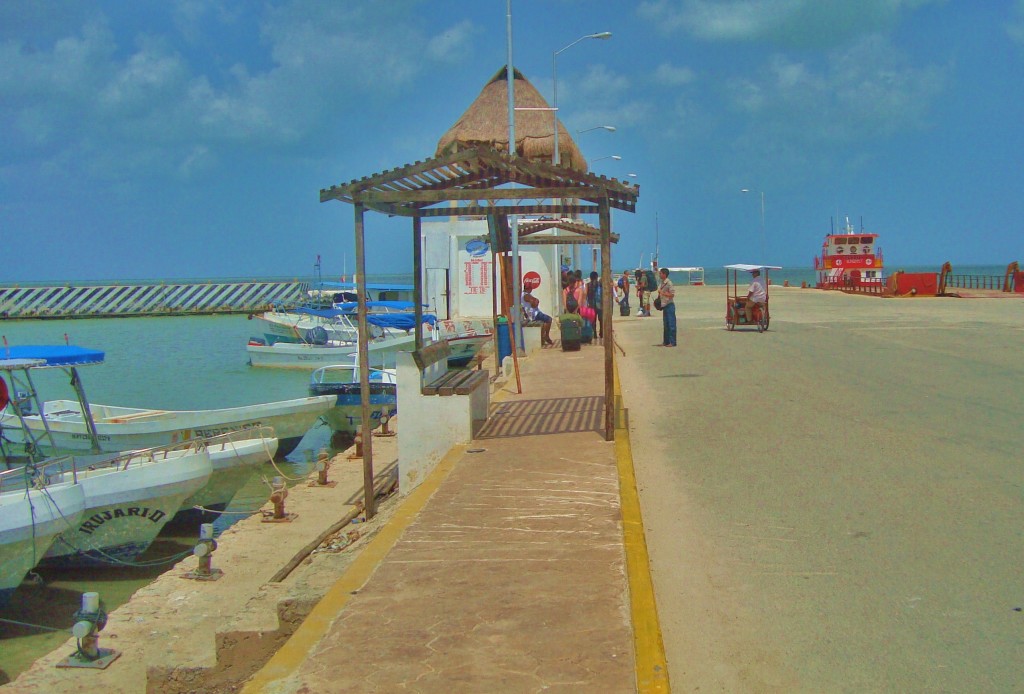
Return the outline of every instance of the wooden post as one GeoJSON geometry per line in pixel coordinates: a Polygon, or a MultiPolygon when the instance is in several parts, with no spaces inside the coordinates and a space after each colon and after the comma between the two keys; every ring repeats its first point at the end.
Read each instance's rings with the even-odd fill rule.
{"type": "Polygon", "coordinates": [[[614,391],[614,354],[612,336],[613,319],[611,283],[610,233],[611,219],[607,196],[601,198],[599,206],[601,253],[602,321],[604,336],[603,342],[604,350],[605,382],[605,439],[611,442],[614,438],[614,416],[615,412],[614,391]]]}
{"type": "MultiPolygon", "coordinates": [[[[423,281],[421,217],[413,217],[413,239],[414,291],[413,298],[414,302],[415,336],[415,350],[420,350],[423,346],[423,333],[422,329],[423,317],[423,281]]],[[[434,313],[437,314],[437,306],[434,313]]]]}
{"type": "Polygon", "coordinates": [[[366,295],[366,265],[364,235],[364,207],[360,199],[354,198],[356,266],[357,278],[356,286],[358,306],[357,316],[358,320],[358,359],[360,374],[361,402],[361,427],[363,447],[364,504],[367,521],[376,514],[374,500],[374,476],[372,452],[372,432],[371,423],[368,346],[367,342],[368,334],[366,295]]]}

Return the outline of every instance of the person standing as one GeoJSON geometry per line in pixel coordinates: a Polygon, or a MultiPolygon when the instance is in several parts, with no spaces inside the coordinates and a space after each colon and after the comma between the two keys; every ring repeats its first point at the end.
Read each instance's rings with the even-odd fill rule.
{"type": "Polygon", "coordinates": [[[630,279],[628,271],[623,271],[621,278],[618,281],[618,286],[622,291],[622,297],[619,302],[622,310],[620,315],[628,316],[630,307],[629,303],[630,279]]]}
{"type": "Polygon", "coordinates": [[[642,269],[635,270],[635,277],[637,285],[638,305],[638,317],[650,316],[650,300],[649,295],[655,288],[647,288],[646,275],[642,269]]]}
{"type": "Polygon", "coordinates": [[[587,287],[587,305],[594,311],[595,319],[595,333],[599,338],[603,338],[603,321],[602,312],[603,292],[598,273],[592,270],[587,287]]]}
{"type": "Polygon", "coordinates": [[[661,267],[659,274],[661,281],[657,291],[661,306],[663,322],[663,342],[661,346],[677,347],[677,339],[676,316],[674,298],[674,288],[669,278],[669,270],[661,267]]]}

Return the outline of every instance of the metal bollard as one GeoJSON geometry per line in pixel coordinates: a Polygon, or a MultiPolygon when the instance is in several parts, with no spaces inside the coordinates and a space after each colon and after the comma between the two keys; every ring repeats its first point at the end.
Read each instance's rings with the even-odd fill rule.
{"type": "Polygon", "coordinates": [[[363,455],[363,448],[362,433],[360,432],[356,432],[354,440],[355,449],[347,458],[352,460],[357,459],[362,459],[363,455]]]}
{"type": "Polygon", "coordinates": [[[328,473],[331,466],[331,460],[327,448],[323,448],[319,451],[315,467],[317,471],[317,479],[310,482],[308,486],[315,487],[332,487],[336,486],[336,481],[328,481],[328,473]]]}
{"type": "Polygon", "coordinates": [[[285,512],[285,500],[289,494],[282,476],[275,476],[272,482],[272,492],[269,499],[274,508],[273,512],[269,515],[265,514],[261,520],[263,522],[289,522],[295,518],[297,514],[285,512]]]}
{"type": "Polygon", "coordinates": [[[397,435],[389,429],[390,415],[385,414],[380,417],[381,428],[379,432],[375,432],[374,435],[380,437],[392,437],[397,435]]]}
{"type": "Polygon", "coordinates": [[[192,552],[198,559],[197,567],[192,571],[187,573],[183,577],[197,580],[212,581],[217,580],[223,576],[223,570],[212,568],[212,554],[217,548],[217,544],[214,538],[214,528],[212,523],[200,525],[200,537],[192,552]]]}
{"type": "Polygon", "coordinates": [[[81,668],[104,669],[121,655],[119,651],[99,647],[99,632],[103,630],[107,622],[107,614],[97,592],[88,592],[82,594],[82,607],[72,616],[75,621],[71,631],[78,641],[77,651],[58,663],[58,668],[81,668]]]}

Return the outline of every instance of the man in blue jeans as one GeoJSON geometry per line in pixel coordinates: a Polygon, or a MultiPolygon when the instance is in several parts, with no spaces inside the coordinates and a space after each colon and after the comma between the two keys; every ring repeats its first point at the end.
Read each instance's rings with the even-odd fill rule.
{"type": "Polygon", "coordinates": [[[677,347],[675,306],[674,301],[674,289],[669,277],[669,270],[661,267],[659,274],[661,282],[657,290],[662,309],[663,325],[663,342],[660,346],[677,347]]]}

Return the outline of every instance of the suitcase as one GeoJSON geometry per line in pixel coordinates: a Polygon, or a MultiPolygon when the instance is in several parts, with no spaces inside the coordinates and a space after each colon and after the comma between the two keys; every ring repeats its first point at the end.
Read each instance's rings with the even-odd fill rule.
{"type": "Polygon", "coordinates": [[[627,305],[620,304],[620,316],[629,316],[630,314],[630,307],[631,306],[627,305]]]}
{"type": "Polygon", "coordinates": [[[582,321],[582,328],[580,342],[584,344],[589,344],[593,341],[594,335],[594,329],[593,324],[588,321],[582,321]]]}
{"type": "Polygon", "coordinates": [[[559,316],[559,326],[561,335],[562,351],[576,351],[580,349],[580,341],[582,334],[582,330],[585,323],[578,314],[563,314],[559,316]]]}

